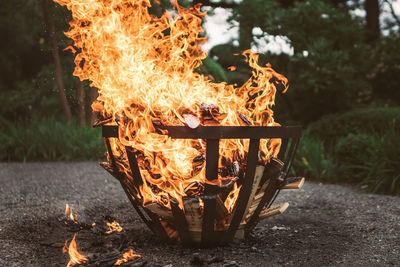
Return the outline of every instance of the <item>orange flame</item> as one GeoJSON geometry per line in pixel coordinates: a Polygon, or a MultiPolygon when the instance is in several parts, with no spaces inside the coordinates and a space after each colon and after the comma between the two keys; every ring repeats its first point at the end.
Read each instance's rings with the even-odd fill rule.
{"type": "Polygon", "coordinates": [[[118,266],[129,261],[131,261],[142,257],[142,256],[138,254],[134,254],[133,249],[128,249],[130,250],[122,254],[122,257],[117,260],[114,264],[114,266],[118,266]]]}
{"type": "MultiPolygon", "coordinates": [[[[76,234],[75,234],[69,245],[68,250],[69,255],[70,259],[67,265],[67,267],[73,266],[79,264],[86,263],[88,260],[85,255],[82,254],[78,251],[76,241],[75,243],[76,234]]],[[[63,253],[66,253],[67,249],[67,240],[63,249],[63,253]]]]}
{"type": "MultiPolygon", "coordinates": [[[[76,224],[78,223],[75,219],[75,217],[77,217],[76,213],[74,217],[73,212],[71,207],[70,209],[70,207],[67,203],[66,205],[65,214],[67,218],[70,218],[68,219],[76,224]]],[[[65,223],[67,223],[66,221],[65,223]]]]}
{"type": "MultiPolygon", "coordinates": [[[[91,86],[99,88],[99,97],[91,107],[105,117],[112,117],[119,125],[119,140],[112,141],[112,149],[115,156],[119,159],[117,163],[121,171],[132,179],[127,158],[125,154],[125,146],[134,148],[137,155],[143,181],[139,196],[144,204],[151,202],[157,202],[169,208],[169,199],[176,199],[182,208],[182,197],[186,196],[185,188],[195,182],[205,184],[205,164],[193,167],[193,159],[205,153],[205,142],[201,140],[182,140],[172,139],[161,133],[154,124],[155,121],[164,125],[186,125],[197,127],[199,121],[204,125],[218,125],[233,126],[248,125],[279,126],[274,120],[271,108],[274,104],[276,89],[269,79],[278,78],[287,88],[287,79],[273,70],[269,65],[263,66],[258,65],[258,56],[249,50],[242,52],[253,71],[250,79],[239,87],[225,83],[216,83],[195,71],[207,55],[198,48],[207,40],[199,35],[203,31],[201,18],[205,16],[198,5],[188,9],[181,7],[175,2],[176,15],[173,17],[167,12],[160,17],[149,14],[150,0],[53,0],[71,10],[73,19],[70,23],[70,28],[66,35],[73,40],[76,53],[74,74],[82,80],[91,80],[91,86]],[[208,104],[209,114],[207,118],[202,117],[205,110],[208,104]]],[[[244,162],[248,148],[248,140],[220,140],[220,160],[244,162]]],[[[265,155],[265,161],[279,153],[280,139],[261,140],[260,146],[265,155]]],[[[237,186],[226,205],[233,207],[238,194],[237,186]]],[[[214,184],[222,184],[225,178],[219,175],[214,184]]]]}
{"type": "Polygon", "coordinates": [[[120,226],[120,224],[114,220],[113,222],[108,222],[106,223],[109,228],[109,230],[105,233],[108,234],[109,234],[113,232],[120,232],[124,229],[120,226]]]}

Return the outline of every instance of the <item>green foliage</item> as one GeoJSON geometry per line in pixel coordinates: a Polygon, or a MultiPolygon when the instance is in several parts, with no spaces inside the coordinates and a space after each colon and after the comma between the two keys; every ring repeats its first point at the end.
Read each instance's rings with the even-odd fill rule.
{"type": "Polygon", "coordinates": [[[292,8],[286,9],[278,9],[274,15],[267,18],[265,29],[268,33],[275,35],[283,35],[289,38],[294,49],[294,54],[291,59],[291,89],[289,97],[296,106],[296,113],[293,114],[295,118],[306,123],[317,120],[321,115],[337,112],[342,112],[360,106],[368,97],[370,93],[370,87],[365,78],[368,72],[368,47],[363,43],[364,33],[361,23],[354,19],[350,15],[320,1],[311,0],[304,2],[296,2],[292,8]]]}
{"type": "Polygon", "coordinates": [[[400,35],[391,33],[391,35],[384,37],[374,50],[373,52],[373,56],[375,63],[375,67],[368,77],[373,87],[374,98],[387,105],[399,105],[400,103],[400,82],[400,64],[399,66],[400,58],[399,48],[400,46],[400,35]]]}
{"type": "Polygon", "coordinates": [[[356,134],[365,133],[374,136],[378,135],[380,136],[390,128],[400,129],[400,107],[395,107],[379,108],[371,107],[369,108],[360,109],[340,114],[330,114],[311,124],[309,126],[307,130],[309,135],[323,141],[326,146],[329,147],[334,144],[336,144],[339,139],[345,137],[351,133],[356,134]]]}
{"type": "Polygon", "coordinates": [[[339,169],[339,175],[350,180],[348,181],[359,183],[369,192],[376,193],[378,192],[396,195],[400,195],[400,141],[400,132],[392,128],[382,136],[374,136],[366,134],[351,134],[344,138],[340,139],[336,147],[336,158],[339,169]]]}
{"type": "Polygon", "coordinates": [[[209,57],[207,57],[207,58],[203,60],[203,64],[197,69],[198,72],[207,75],[207,74],[211,75],[217,82],[227,81],[227,77],[225,71],[221,66],[221,65],[214,60],[209,57]]]}
{"type": "Polygon", "coordinates": [[[349,183],[361,185],[367,192],[400,195],[400,127],[397,121],[400,117],[400,108],[368,108],[342,114],[326,116],[319,121],[309,126],[301,140],[294,164],[295,175],[304,175],[309,178],[324,181],[349,183]]]}
{"type": "Polygon", "coordinates": [[[51,119],[41,120],[35,119],[28,125],[15,125],[2,119],[0,131],[0,161],[48,161],[61,160],[65,161],[86,160],[97,160],[102,157],[105,151],[100,129],[93,129],[89,127],[81,127],[74,123],[64,123],[57,120],[51,117],[51,119]]]}
{"type": "Polygon", "coordinates": [[[324,146],[321,141],[304,136],[300,141],[297,151],[296,156],[293,163],[293,169],[296,176],[300,175],[321,181],[333,181],[335,178],[335,165],[332,157],[325,150],[324,146]]]}

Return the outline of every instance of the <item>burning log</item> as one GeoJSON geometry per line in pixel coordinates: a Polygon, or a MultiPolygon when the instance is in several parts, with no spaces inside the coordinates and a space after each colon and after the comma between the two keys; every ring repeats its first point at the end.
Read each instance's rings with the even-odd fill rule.
{"type": "Polygon", "coordinates": [[[160,205],[159,203],[149,203],[144,206],[144,207],[152,212],[157,215],[166,220],[171,221],[173,220],[173,216],[171,211],[165,207],[160,205]]]}
{"type": "Polygon", "coordinates": [[[191,114],[183,114],[183,116],[185,120],[186,125],[192,129],[193,129],[197,128],[200,124],[200,120],[195,116],[191,114]]]}
{"type": "Polygon", "coordinates": [[[244,114],[238,113],[238,115],[241,120],[244,124],[246,126],[251,126],[253,124],[250,119],[247,118],[244,114]]]}
{"type": "Polygon", "coordinates": [[[199,198],[189,198],[191,199],[186,199],[182,202],[184,202],[184,208],[185,216],[190,234],[191,238],[196,242],[200,242],[201,240],[202,220],[202,216],[200,206],[200,202],[199,198]]]}

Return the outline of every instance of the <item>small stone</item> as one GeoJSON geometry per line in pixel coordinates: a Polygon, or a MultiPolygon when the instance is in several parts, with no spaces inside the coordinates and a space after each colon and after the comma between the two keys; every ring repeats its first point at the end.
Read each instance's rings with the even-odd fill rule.
{"type": "Polygon", "coordinates": [[[199,253],[193,253],[192,256],[190,263],[191,265],[196,266],[201,266],[203,265],[205,260],[201,257],[199,253]]]}
{"type": "Polygon", "coordinates": [[[226,263],[222,266],[225,267],[235,267],[239,266],[237,262],[235,261],[230,261],[226,263]]]}

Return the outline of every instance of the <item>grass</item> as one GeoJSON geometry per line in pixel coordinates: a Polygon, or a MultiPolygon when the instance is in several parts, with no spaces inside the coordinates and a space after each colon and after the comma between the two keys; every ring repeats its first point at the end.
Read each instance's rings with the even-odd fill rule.
{"type": "Polygon", "coordinates": [[[69,161],[92,160],[97,160],[103,157],[105,151],[100,129],[94,129],[87,126],[81,127],[74,123],[64,123],[52,118],[43,120],[34,119],[29,125],[14,124],[6,121],[2,121],[0,136],[0,161],[69,161]]]}

